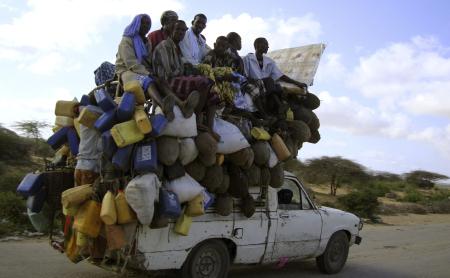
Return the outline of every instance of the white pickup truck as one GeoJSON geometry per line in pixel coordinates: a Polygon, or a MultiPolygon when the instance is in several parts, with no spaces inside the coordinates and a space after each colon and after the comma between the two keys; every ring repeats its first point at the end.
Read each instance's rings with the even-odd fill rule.
{"type": "Polygon", "coordinates": [[[259,205],[252,217],[246,218],[237,210],[228,216],[221,216],[215,213],[213,209],[207,211],[205,215],[195,218],[188,236],[182,236],[173,232],[174,223],[163,229],[152,229],[140,226],[137,234],[135,254],[131,258],[129,262],[133,266],[146,271],[151,271],[169,269],[180,269],[180,277],[226,277],[231,264],[266,264],[289,260],[296,260],[315,257],[320,270],[325,273],[336,273],[340,271],[346,262],[350,245],[362,242],[358,232],[362,229],[362,221],[353,214],[339,210],[325,207],[317,207],[311,200],[300,181],[292,174],[286,172],[284,185],[280,188],[276,189],[269,187],[267,192],[261,194],[261,189],[254,188],[252,194],[259,205]],[[278,190],[287,189],[293,192],[292,199],[287,202],[278,200],[278,190]]]}

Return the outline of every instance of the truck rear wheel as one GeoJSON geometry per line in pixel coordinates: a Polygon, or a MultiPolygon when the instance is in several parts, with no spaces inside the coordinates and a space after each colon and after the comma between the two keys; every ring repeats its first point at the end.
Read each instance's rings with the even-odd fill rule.
{"type": "Polygon", "coordinates": [[[230,264],[230,258],[228,249],[222,241],[218,240],[209,240],[195,247],[191,252],[182,267],[181,274],[183,278],[222,278],[227,276],[230,264]]]}
{"type": "Polygon", "coordinates": [[[328,243],[324,253],[320,256],[316,258],[316,263],[320,271],[327,274],[333,274],[337,273],[342,269],[346,262],[348,256],[349,248],[349,241],[347,236],[344,231],[340,231],[333,234],[328,243]]]}

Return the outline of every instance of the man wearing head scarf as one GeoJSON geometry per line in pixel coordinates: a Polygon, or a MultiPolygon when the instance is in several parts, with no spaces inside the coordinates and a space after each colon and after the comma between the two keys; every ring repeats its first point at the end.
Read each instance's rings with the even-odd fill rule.
{"type": "Polygon", "coordinates": [[[151,18],[146,14],[140,14],[135,16],[132,22],[128,25],[124,31],[122,39],[119,45],[117,54],[116,55],[116,73],[119,78],[119,81],[123,84],[137,79],[140,83],[142,88],[155,103],[160,106],[168,119],[169,120],[173,120],[173,106],[175,103],[175,98],[171,95],[167,95],[163,101],[154,83],[154,80],[152,76],[151,53],[151,46],[148,42],[146,35],[149,31],[151,26],[151,18]]]}
{"type": "Polygon", "coordinates": [[[164,40],[168,38],[169,34],[171,33],[175,23],[178,19],[178,16],[176,12],[169,10],[166,11],[162,13],[160,21],[161,23],[161,29],[151,32],[147,37],[151,45],[152,49],[153,51],[159,43],[164,40]]]}
{"type": "Polygon", "coordinates": [[[196,14],[192,23],[192,27],[188,29],[183,40],[180,43],[180,48],[184,58],[187,62],[193,65],[197,65],[201,62],[204,57],[211,49],[206,43],[206,38],[200,33],[205,29],[207,21],[207,17],[203,14],[196,14]]]}

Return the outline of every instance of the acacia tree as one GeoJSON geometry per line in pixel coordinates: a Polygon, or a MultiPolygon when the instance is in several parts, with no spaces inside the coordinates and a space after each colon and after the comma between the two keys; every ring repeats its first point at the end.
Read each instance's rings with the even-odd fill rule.
{"type": "Polygon", "coordinates": [[[34,143],[33,149],[33,153],[36,154],[39,148],[39,142],[42,138],[41,128],[42,129],[50,126],[47,122],[34,120],[28,120],[26,121],[19,121],[15,123],[14,127],[21,132],[23,136],[33,139],[34,143]]]}
{"type": "Polygon", "coordinates": [[[426,188],[432,188],[435,184],[436,181],[444,179],[449,179],[449,177],[438,173],[431,172],[420,170],[416,170],[405,174],[405,178],[407,182],[419,187],[426,188]]]}
{"type": "Polygon", "coordinates": [[[366,172],[364,166],[350,160],[343,158],[339,156],[335,157],[322,156],[324,157],[306,160],[306,173],[307,179],[316,183],[329,182],[330,186],[330,195],[336,196],[337,190],[341,182],[345,181],[350,182],[367,180],[369,176],[366,172]]]}

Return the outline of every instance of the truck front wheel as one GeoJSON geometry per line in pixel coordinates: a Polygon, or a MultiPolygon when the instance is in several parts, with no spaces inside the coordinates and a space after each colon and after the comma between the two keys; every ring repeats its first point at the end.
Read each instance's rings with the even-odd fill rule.
{"type": "Polygon", "coordinates": [[[328,274],[333,274],[337,273],[342,269],[346,262],[348,256],[349,248],[349,241],[347,236],[344,231],[340,231],[333,234],[328,243],[324,253],[320,256],[316,258],[316,262],[318,267],[321,272],[328,274]]]}
{"type": "Polygon", "coordinates": [[[183,278],[218,278],[227,277],[230,264],[230,258],[228,250],[225,244],[219,240],[209,240],[197,246],[191,251],[182,268],[181,273],[183,278]]]}

